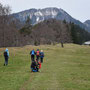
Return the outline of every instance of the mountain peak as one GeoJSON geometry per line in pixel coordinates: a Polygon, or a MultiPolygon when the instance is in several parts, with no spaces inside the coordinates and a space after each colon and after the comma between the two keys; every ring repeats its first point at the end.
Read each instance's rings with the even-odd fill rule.
{"type": "Polygon", "coordinates": [[[90,31],[90,20],[86,20],[84,23],[87,27],[90,31]]]}
{"type": "Polygon", "coordinates": [[[87,20],[83,23],[90,24],[90,20],[87,20]]]}

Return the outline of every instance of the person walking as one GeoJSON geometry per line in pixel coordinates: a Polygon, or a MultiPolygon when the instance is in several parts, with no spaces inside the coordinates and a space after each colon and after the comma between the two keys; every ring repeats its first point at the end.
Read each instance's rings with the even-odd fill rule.
{"type": "Polygon", "coordinates": [[[39,61],[40,53],[39,49],[37,49],[36,53],[36,57],[37,63],[39,61]]]}
{"type": "Polygon", "coordinates": [[[40,55],[40,60],[42,64],[43,62],[44,54],[43,50],[41,50],[40,55]]]}
{"type": "Polygon", "coordinates": [[[30,52],[31,58],[31,60],[34,61],[35,59],[35,54],[36,54],[34,50],[34,49],[30,52]]]}
{"type": "Polygon", "coordinates": [[[4,66],[7,66],[8,64],[9,52],[10,51],[6,48],[5,52],[4,50],[4,55],[5,61],[4,66]]]}

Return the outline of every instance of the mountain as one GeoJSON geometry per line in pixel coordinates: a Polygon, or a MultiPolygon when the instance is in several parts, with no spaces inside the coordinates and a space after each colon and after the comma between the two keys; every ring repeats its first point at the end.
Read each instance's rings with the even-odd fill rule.
{"type": "Polygon", "coordinates": [[[12,14],[12,16],[13,16],[17,19],[21,21],[23,23],[25,23],[28,17],[29,17],[32,23],[32,25],[34,25],[41,22],[45,20],[51,19],[52,17],[52,19],[61,20],[66,20],[68,22],[72,22],[80,26],[80,27],[85,29],[90,32],[90,27],[87,26],[87,24],[83,23],[78,20],[77,20],[72,17],[66,12],[62,9],[56,8],[45,8],[43,9],[31,9],[27,10],[17,13],[12,14]]]}

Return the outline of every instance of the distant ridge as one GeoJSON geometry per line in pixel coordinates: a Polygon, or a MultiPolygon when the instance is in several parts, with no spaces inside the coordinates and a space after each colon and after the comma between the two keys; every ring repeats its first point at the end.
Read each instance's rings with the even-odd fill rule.
{"type": "Polygon", "coordinates": [[[79,22],[81,21],[75,19],[72,17],[66,12],[62,9],[61,8],[49,7],[50,8],[38,9],[34,9],[34,8],[20,12],[12,14],[15,18],[19,20],[23,23],[25,23],[25,22],[27,19],[27,17],[30,17],[31,20],[33,25],[34,25],[41,22],[45,20],[51,19],[52,17],[52,19],[61,20],[66,20],[68,22],[72,22],[78,25],[82,28],[83,28],[88,31],[90,32],[90,23],[88,27],[86,23],[79,22]]]}

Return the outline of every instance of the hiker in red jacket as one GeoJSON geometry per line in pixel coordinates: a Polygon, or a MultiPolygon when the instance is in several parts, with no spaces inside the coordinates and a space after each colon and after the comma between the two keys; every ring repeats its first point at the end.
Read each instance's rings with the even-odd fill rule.
{"type": "Polygon", "coordinates": [[[37,49],[36,53],[36,57],[37,63],[39,61],[40,53],[39,49],[37,49]]]}

